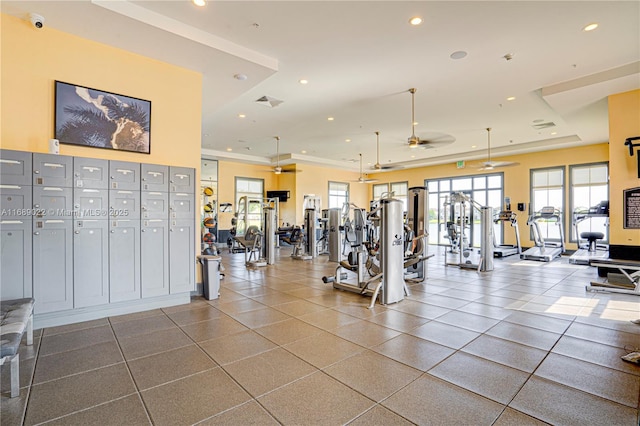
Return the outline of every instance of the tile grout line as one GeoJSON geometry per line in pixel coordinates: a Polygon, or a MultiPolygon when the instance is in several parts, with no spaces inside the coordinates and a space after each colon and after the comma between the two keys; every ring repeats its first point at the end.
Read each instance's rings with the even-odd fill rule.
{"type": "Polygon", "coordinates": [[[124,354],[119,340],[113,328],[113,323],[109,317],[108,322],[112,333],[118,347],[118,349],[123,360],[128,373],[129,377],[133,384],[137,395],[145,411],[147,419],[152,426],[154,423],[152,419],[148,408],[142,396],[138,385],[134,378],[129,366],[128,362],[124,354]]]}
{"type": "Polygon", "coordinates": [[[38,367],[39,355],[41,346],[44,335],[44,329],[40,335],[40,336],[36,350],[33,370],[27,387],[27,395],[26,395],[24,407],[22,411],[21,424],[25,424],[26,416],[31,396],[32,389],[34,385],[33,381],[34,381],[37,365],[38,367]]]}

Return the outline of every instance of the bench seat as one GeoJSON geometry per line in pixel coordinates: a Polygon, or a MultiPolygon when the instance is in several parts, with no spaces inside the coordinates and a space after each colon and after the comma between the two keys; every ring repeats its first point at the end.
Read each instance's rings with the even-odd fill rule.
{"type": "Polygon", "coordinates": [[[25,332],[27,332],[27,345],[33,344],[33,309],[34,299],[30,298],[10,300],[0,302],[0,366],[8,361],[11,365],[11,398],[19,396],[19,356],[18,351],[20,343],[25,332]]]}

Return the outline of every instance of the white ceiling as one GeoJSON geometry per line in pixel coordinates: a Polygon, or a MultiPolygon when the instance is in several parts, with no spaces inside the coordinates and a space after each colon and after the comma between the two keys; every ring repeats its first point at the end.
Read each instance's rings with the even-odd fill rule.
{"type": "Polygon", "coordinates": [[[381,162],[411,167],[464,160],[485,160],[487,155],[487,127],[491,127],[492,157],[608,141],[606,96],[640,87],[640,1],[274,1],[211,1],[202,9],[187,1],[1,1],[1,12],[25,18],[30,11],[45,16],[45,30],[51,27],[203,73],[202,148],[206,156],[275,165],[275,135],[280,136],[280,163],[313,163],[358,170],[358,154],[362,152],[365,163],[376,163],[376,131],[380,132],[381,162]],[[408,149],[407,139],[411,134],[411,96],[407,89],[416,87],[416,134],[424,139],[443,134],[455,136],[456,142],[433,149],[408,149]],[[285,101],[272,109],[254,102],[265,95],[285,101]],[[425,23],[414,28],[408,24],[410,16],[422,16],[425,23]],[[449,56],[456,51],[467,51],[467,57],[455,61],[449,56]],[[583,32],[582,28],[593,21],[600,25],[594,32],[583,32]],[[556,125],[539,131],[532,126],[538,121],[556,125]],[[248,76],[245,81],[234,79],[236,73],[248,76]],[[308,79],[308,85],[298,84],[299,79],[308,79]]]}

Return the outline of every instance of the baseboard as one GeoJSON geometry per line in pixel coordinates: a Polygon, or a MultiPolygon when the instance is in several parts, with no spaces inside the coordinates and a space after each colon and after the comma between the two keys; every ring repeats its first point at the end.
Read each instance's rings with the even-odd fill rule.
{"type": "Polygon", "coordinates": [[[189,292],[156,297],[141,299],[130,301],[113,303],[105,305],[48,313],[34,315],[34,329],[64,325],[93,320],[114,316],[173,306],[190,303],[191,295],[189,292]]]}

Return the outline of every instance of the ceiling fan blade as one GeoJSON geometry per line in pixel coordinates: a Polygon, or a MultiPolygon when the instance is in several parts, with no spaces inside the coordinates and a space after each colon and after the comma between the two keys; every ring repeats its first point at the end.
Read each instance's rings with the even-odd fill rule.
{"type": "Polygon", "coordinates": [[[380,148],[379,131],[375,131],[376,137],[376,154],[377,152],[376,158],[376,162],[372,167],[371,165],[370,170],[388,170],[397,168],[401,168],[401,167],[390,165],[384,165],[380,163],[380,148]]]}
{"type": "Polygon", "coordinates": [[[471,166],[481,169],[479,170],[493,170],[496,168],[507,167],[519,165],[520,164],[516,162],[498,161],[491,161],[491,136],[490,138],[491,129],[490,127],[486,128],[487,134],[487,150],[488,154],[487,157],[487,161],[471,166]]]}
{"type": "Polygon", "coordinates": [[[516,162],[497,162],[493,161],[491,162],[485,162],[480,164],[480,170],[492,170],[498,168],[516,166],[520,164],[516,162]]]}
{"type": "Polygon", "coordinates": [[[377,163],[371,167],[371,170],[388,170],[403,169],[404,167],[399,165],[395,165],[391,164],[385,165],[377,163]]]}
{"type": "Polygon", "coordinates": [[[379,180],[377,179],[372,179],[361,177],[356,180],[352,180],[351,182],[362,183],[371,183],[376,182],[379,180]]]}
{"type": "Polygon", "coordinates": [[[364,177],[363,169],[362,164],[362,155],[360,152],[359,156],[360,160],[359,159],[360,167],[360,175],[358,179],[351,182],[364,183],[368,183],[377,181],[377,179],[369,179],[364,177]]]}

